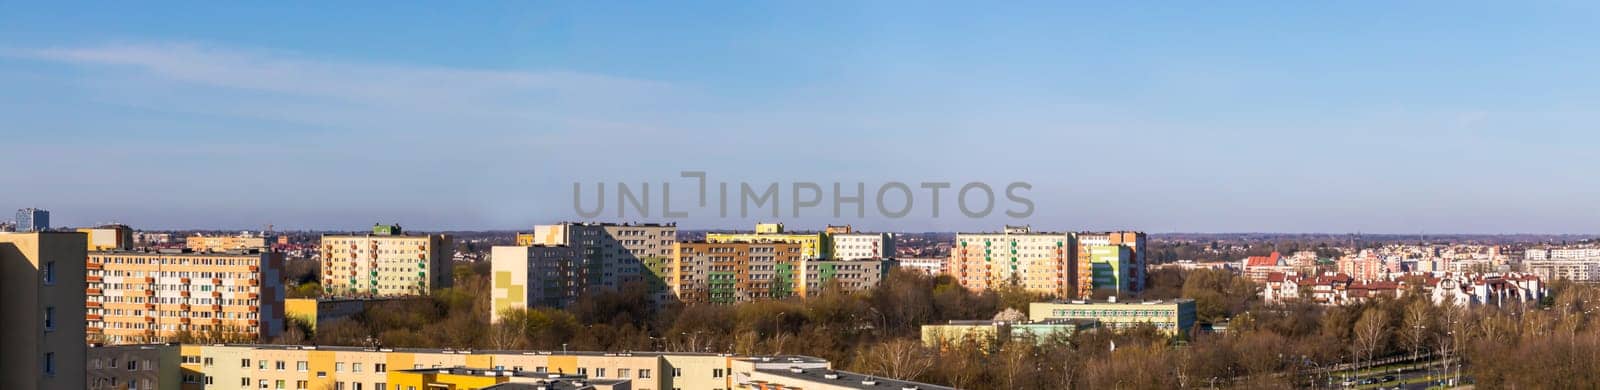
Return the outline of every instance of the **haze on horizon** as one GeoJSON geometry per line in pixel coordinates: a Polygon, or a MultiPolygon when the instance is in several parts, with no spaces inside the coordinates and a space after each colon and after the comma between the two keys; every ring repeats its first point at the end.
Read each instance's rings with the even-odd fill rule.
{"type": "Polygon", "coordinates": [[[1599,165],[1596,103],[1600,103],[1598,7],[1592,3],[1295,3],[938,5],[894,2],[756,3],[506,4],[467,10],[467,4],[336,3],[313,7],[204,3],[63,5],[7,3],[0,10],[0,211],[45,207],[57,226],[118,222],[146,229],[362,229],[378,221],[420,230],[524,229],[531,224],[580,219],[572,209],[572,183],[681,183],[680,170],[705,170],[713,181],[766,183],[815,182],[1029,182],[1036,212],[1026,220],[963,217],[914,214],[906,218],[721,218],[698,215],[679,222],[688,229],[746,228],[756,220],[776,220],[807,229],[833,223],[890,231],[987,231],[1009,223],[1059,230],[1134,229],[1159,232],[1600,233],[1600,182],[1586,180],[1599,165]]]}

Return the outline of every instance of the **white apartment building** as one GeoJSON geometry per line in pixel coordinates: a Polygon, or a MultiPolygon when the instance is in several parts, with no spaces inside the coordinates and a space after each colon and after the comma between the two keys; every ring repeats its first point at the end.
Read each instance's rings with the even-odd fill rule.
{"type": "Polygon", "coordinates": [[[879,258],[891,258],[895,256],[895,239],[893,233],[845,233],[832,235],[832,241],[834,248],[831,252],[837,260],[853,260],[879,258]]]}

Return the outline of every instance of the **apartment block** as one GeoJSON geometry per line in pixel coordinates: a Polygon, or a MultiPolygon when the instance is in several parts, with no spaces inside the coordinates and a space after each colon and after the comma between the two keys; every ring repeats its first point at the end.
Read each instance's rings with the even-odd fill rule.
{"type": "Polygon", "coordinates": [[[85,389],[85,306],[85,270],[83,260],[87,243],[85,233],[43,232],[39,233],[0,233],[0,309],[7,317],[0,325],[0,374],[0,389],[85,389]]]}
{"type": "Polygon", "coordinates": [[[172,339],[185,333],[202,338],[239,341],[266,340],[278,335],[284,326],[284,261],[280,252],[236,251],[229,253],[202,253],[174,249],[154,251],[95,251],[87,254],[86,318],[89,340],[111,344],[147,343],[172,339]]]}
{"type": "Polygon", "coordinates": [[[705,241],[712,243],[731,243],[735,242],[754,243],[795,243],[801,246],[801,257],[811,259],[833,259],[833,245],[828,232],[796,233],[787,232],[782,223],[757,223],[755,233],[706,233],[705,241]]]}
{"type": "MultiPolygon", "coordinates": [[[[1123,291],[1139,292],[1144,290],[1149,266],[1146,254],[1147,242],[1146,233],[1133,231],[1114,231],[1110,232],[1083,232],[1076,234],[1080,245],[1079,252],[1081,257],[1090,252],[1086,248],[1092,246],[1119,246],[1127,248],[1129,257],[1127,262],[1126,281],[1123,291]]],[[[1080,270],[1089,270],[1083,267],[1083,258],[1080,258],[1080,270]]],[[[1090,275],[1086,272],[1081,277],[1087,277],[1090,275]]]]}
{"type": "Polygon", "coordinates": [[[780,299],[798,295],[797,286],[806,267],[802,262],[802,244],[786,242],[726,242],[722,243],[702,242],[676,242],[672,275],[669,279],[672,291],[681,301],[695,303],[702,302],[726,304],[764,299],[780,299]]]}
{"type": "Polygon", "coordinates": [[[1192,330],[1195,322],[1195,302],[1191,299],[1179,299],[1167,301],[1121,302],[1112,299],[1108,301],[1087,301],[1083,300],[1031,303],[1029,307],[1029,320],[1039,322],[1060,319],[1084,319],[1096,321],[1101,328],[1120,329],[1149,324],[1170,336],[1187,337],[1192,330]]]}
{"type": "Polygon", "coordinates": [[[964,287],[970,290],[979,291],[1015,284],[1031,292],[1058,297],[1072,297],[1079,293],[1079,267],[1077,235],[1073,233],[1033,232],[1028,226],[1007,226],[1004,231],[996,233],[958,233],[946,269],[964,287]]]}
{"type": "Polygon", "coordinates": [[[104,225],[92,228],[78,228],[78,232],[87,234],[87,250],[92,251],[127,250],[133,249],[135,244],[133,229],[125,225],[114,224],[110,225],[104,225]]]}
{"type": "Polygon", "coordinates": [[[86,367],[88,390],[136,390],[179,389],[184,380],[196,380],[196,375],[178,369],[180,362],[180,345],[174,344],[149,344],[108,346],[96,345],[88,348],[86,367]]]}
{"type": "Polygon", "coordinates": [[[849,224],[842,226],[829,226],[824,232],[829,235],[833,247],[831,251],[832,258],[843,260],[878,259],[892,258],[896,256],[895,237],[893,233],[871,233],[855,232],[849,224]]]}
{"type": "Polygon", "coordinates": [[[430,294],[434,289],[447,288],[452,285],[452,259],[454,248],[451,236],[442,234],[426,235],[406,234],[399,225],[375,225],[370,234],[326,234],[321,237],[322,281],[325,296],[345,297],[378,296],[417,296],[430,294]]]}
{"type": "Polygon", "coordinates": [[[1132,281],[1135,259],[1131,248],[1120,245],[1086,245],[1081,248],[1079,267],[1080,273],[1078,291],[1082,292],[1103,291],[1118,293],[1132,292],[1132,281]]]}
{"type": "Polygon", "coordinates": [[[578,250],[581,257],[574,270],[578,289],[584,292],[618,288],[630,282],[641,282],[654,293],[658,301],[671,299],[666,279],[671,270],[674,243],[677,236],[676,224],[632,223],[584,223],[566,222],[553,225],[536,225],[532,234],[518,235],[518,245],[569,246],[578,250]]]}
{"type": "Polygon", "coordinates": [[[578,248],[566,245],[548,246],[535,244],[527,246],[496,246],[491,249],[491,322],[498,322],[501,311],[512,308],[549,307],[564,307],[575,302],[582,292],[582,279],[579,275],[582,258],[578,248]]]}
{"type": "Polygon", "coordinates": [[[231,236],[214,236],[196,235],[185,238],[185,247],[196,252],[221,252],[233,250],[247,250],[251,249],[266,250],[271,248],[272,239],[263,235],[259,235],[248,232],[241,232],[240,234],[231,236]]]}
{"type": "Polygon", "coordinates": [[[804,272],[798,282],[797,290],[803,297],[822,291],[831,281],[846,291],[860,291],[870,289],[880,283],[894,265],[893,261],[876,258],[869,259],[839,260],[802,259],[804,272]]]}
{"type": "Polygon", "coordinates": [[[947,267],[949,264],[949,258],[898,258],[894,260],[897,267],[912,270],[931,276],[935,276],[948,274],[947,267]]]}

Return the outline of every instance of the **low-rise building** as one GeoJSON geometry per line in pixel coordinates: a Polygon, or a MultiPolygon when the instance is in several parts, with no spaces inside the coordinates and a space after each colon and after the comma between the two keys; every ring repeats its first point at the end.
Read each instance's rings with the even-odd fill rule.
{"type": "Polygon", "coordinates": [[[921,390],[955,390],[950,387],[880,377],[845,371],[834,370],[828,362],[820,359],[804,357],[755,357],[735,359],[731,368],[733,381],[738,389],[776,390],[800,389],[813,390],[897,389],[904,390],[912,389],[921,390]]]}
{"type": "Polygon", "coordinates": [[[935,276],[947,274],[947,259],[941,258],[896,258],[896,265],[901,268],[913,270],[931,276],[935,276]]]}
{"type": "Polygon", "coordinates": [[[923,325],[921,329],[921,339],[925,346],[932,348],[944,348],[968,342],[990,345],[1008,341],[1026,341],[1036,343],[1042,343],[1055,336],[1069,336],[1079,331],[1096,327],[1099,323],[1093,319],[1069,319],[1060,318],[1034,322],[1030,321],[1014,322],[991,320],[954,320],[944,324],[935,324],[923,325]]]}
{"type": "Polygon", "coordinates": [[[1153,325],[1157,329],[1174,337],[1189,337],[1196,321],[1195,302],[1191,299],[1180,299],[1164,301],[1118,302],[1113,299],[1108,301],[1086,301],[1082,300],[1051,302],[1036,302],[1029,305],[1029,320],[1039,322],[1060,319],[1086,319],[1096,321],[1100,327],[1111,329],[1122,329],[1147,324],[1153,325]]]}
{"type": "Polygon", "coordinates": [[[78,228],[77,232],[86,233],[88,242],[87,250],[92,251],[125,250],[130,250],[134,248],[134,231],[126,225],[111,224],[90,228],[78,228]]]}
{"type": "MultiPolygon", "coordinates": [[[[865,385],[865,376],[841,371],[837,372],[849,381],[820,377],[816,380],[767,372],[778,367],[831,371],[831,364],[827,360],[802,356],[740,356],[725,354],[678,352],[475,351],[440,349],[231,344],[177,345],[177,360],[148,358],[136,357],[136,372],[119,372],[119,383],[129,383],[127,378],[166,378],[174,371],[181,383],[176,386],[160,385],[162,389],[196,390],[214,388],[386,390],[479,389],[519,389],[543,379],[555,389],[571,388],[672,390],[677,389],[731,390],[736,388],[797,389],[851,389],[906,388],[941,389],[945,387],[902,381],[878,381],[865,385]]],[[[90,356],[100,356],[102,366],[110,363],[107,357],[121,356],[135,346],[93,346],[90,356]]],[[[132,351],[139,356],[151,356],[148,352],[132,351]]],[[[118,358],[117,364],[125,364],[127,358],[118,358]]],[[[156,345],[157,350],[172,346],[156,345]]]]}
{"type": "Polygon", "coordinates": [[[269,238],[264,235],[258,235],[247,231],[231,236],[208,236],[199,234],[185,238],[185,247],[191,251],[200,252],[222,252],[234,250],[267,250],[271,248],[269,238]]]}

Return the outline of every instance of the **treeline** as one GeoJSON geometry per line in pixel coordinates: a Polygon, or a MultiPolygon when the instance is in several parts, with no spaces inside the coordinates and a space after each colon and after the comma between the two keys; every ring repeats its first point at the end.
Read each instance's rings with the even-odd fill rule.
{"type": "Polygon", "coordinates": [[[1013,287],[974,294],[951,279],[895,270],[878,287],[852,295],[832,286],[809,298],[722,305],[649,305],[649,292],[637,285],[591,296],[564,310],[545,308],[507,311],[499,324],[489,324],[487,268],[457,266],[455,287],[436,291],[431,300],[377,305],[354,319],[322,326],[314,335],[302,326],[289,332],[279,342],[445,348],[636,351],[657,350],[811,355],[828,359],[837,367],[882,376],[975,389],[1043,388],[1299,388],[1327,380],[1326,369],[1399,357],[1459,361],[1467,374],[1484,387],[1596,388],[1600,366],[1600,328],[1589,322],[1600,304],[1600,295],[1594,287],[1560,284],[1552,288],[1553,298],[1539,304],[1465,308],[1434,304],[1417,290],[1402,298],[1338,307],[1260,304],[1254,283],[1224,271],[1151,272],[1149,289],[1139,299],[1195,298],[1200,321],[1226,326],[1225,332],[1194,334],[1182,341],[1170,339],[1152,327],[1090,331],[1044,340],[971,340],[941,349],[924,348],[919,339],[921,325],[954,320],[989,319],[1008,307],[1026,311],[1027,303],[1043,299],[1013,287]]]}

